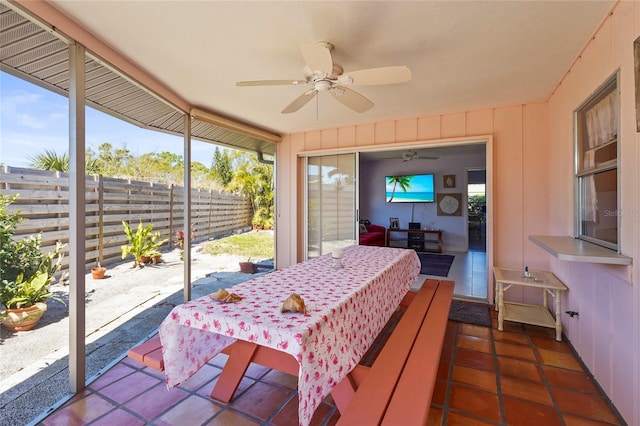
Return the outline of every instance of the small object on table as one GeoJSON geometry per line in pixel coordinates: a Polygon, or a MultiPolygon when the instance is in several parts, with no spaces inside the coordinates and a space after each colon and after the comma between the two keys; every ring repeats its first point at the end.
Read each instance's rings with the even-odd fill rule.
{"type": "Polygon", "coordinates": [[[333,259],[332,268],[337,269],[342,269],[343,267],[341,260],[343,256],[343,249],[341,248],[334,248],[332,251],[332,257],[333,259]]]}
{"type": "Polygon", "coordinates": [[[308,313],[304,300],[297,293],[293,293],[285,300],[281,309],[281,312],[299,312],[304,314],[308,313]]]}
{"type": "Polygon", "coordinates": [[[231,293],[224,289],[220,289],[209,296],[211,299],[220,301],[226,303],[235,303],[241,301],[242,297],[234,293],[231,293]]]}

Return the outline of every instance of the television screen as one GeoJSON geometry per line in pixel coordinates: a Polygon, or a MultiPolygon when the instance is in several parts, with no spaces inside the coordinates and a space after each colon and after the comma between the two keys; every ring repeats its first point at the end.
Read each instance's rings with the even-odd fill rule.
{"type": "Polygon", "coordinates": [[[420,175],[412,175],[386,176],[386,202],[435,202],[434,179],[434,174],[422,174],[420,175]]]}

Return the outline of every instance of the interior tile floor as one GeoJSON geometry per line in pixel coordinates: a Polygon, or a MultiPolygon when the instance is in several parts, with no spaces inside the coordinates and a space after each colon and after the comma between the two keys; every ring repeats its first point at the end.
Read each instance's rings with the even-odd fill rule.
{"type": "MultiPolygon", "coordinates": [[[[504,332],[497,331],[495,311],[492,310],[493,328],[449,322],[429,418],[429,425],[624,425],[623,421],[573,352],[569,343],[554,341],[554,330],[506,322],[504,332]]],[[[167,425],[297,425],[297,398],[295,377],[252,364],[234,400],[229,404],[221,404],[210,399],[209,394],[226,359],[223,355],[216,357],[184,384],[170,391],[166,390],[163,374],[126,358],[101,375],[81,394],[75,396],[38,424],[44,425],[167,425]]],[[[339,413],[328,396],[316,412],[312,425],[334,425],[339,418],[339,413]]]]}
{"type": "MultiPolygon", "coordinates": [[[[458,297],[487,301],[488,293],[487,257],[485,251],[473,250],[471,249],[467,252],[457,252],[447,253],[455,256],[449,272],[446,278],[455,282],[454,294],[458,297]]],[[[433,278],[441,279],[444,277],[434,277],[433,278]]]]}
{"type": "MultiPolygon", "coordinates": [[[[488,270],[486,250],[486,242],[484,238],[478,238],[476,239],[469,239],[468,252],[450,252],[444,251],[443,254],[447,254],[454,255],[454,259],[448,274],[446,278],[455,282],[454,294],[456,298],[470,299],[487,302],[488,294],[488,270]]],[[[444,277],[434,276],[420,276],[428,278],[442,279],[444,277]]]]}

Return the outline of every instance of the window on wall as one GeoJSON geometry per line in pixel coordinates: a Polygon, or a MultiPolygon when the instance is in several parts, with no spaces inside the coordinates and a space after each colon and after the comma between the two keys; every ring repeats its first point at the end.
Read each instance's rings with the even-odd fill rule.
{"type": "Polygon", "coordinates": [[[613,249],[618,250],[620,216],[618,190],[618,163],[619,107],[618,78],[617,74],[606,82],[576,110],[575,118],[576,142],[576,179],[577,209],[576,232],[579,238],[613,249]]]}

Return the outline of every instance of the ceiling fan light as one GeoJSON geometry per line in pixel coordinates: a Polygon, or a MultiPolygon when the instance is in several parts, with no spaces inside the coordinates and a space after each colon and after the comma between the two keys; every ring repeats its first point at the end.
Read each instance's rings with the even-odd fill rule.
{"type": "Polygon", "coordinates": [[[338,77],[337,82],[338,84],[349,85],[353,83],[353,79],[350,76],[346,75],[342,75],[338,77]]]}
{"type": "Polygon", "coordinates": [[[315,89],[319,91],[327,91],[331,89],[332,84],[330,81],[326,80],[320,80],[315,82],[315,89]]]}
{"type": "Polygon", "coordinates": [[[345,90],[344,89],[340,87],[335,86],[331,89],[331,93],[335,96],[339,96],[344,94],[345,92],[345,90]]]}

